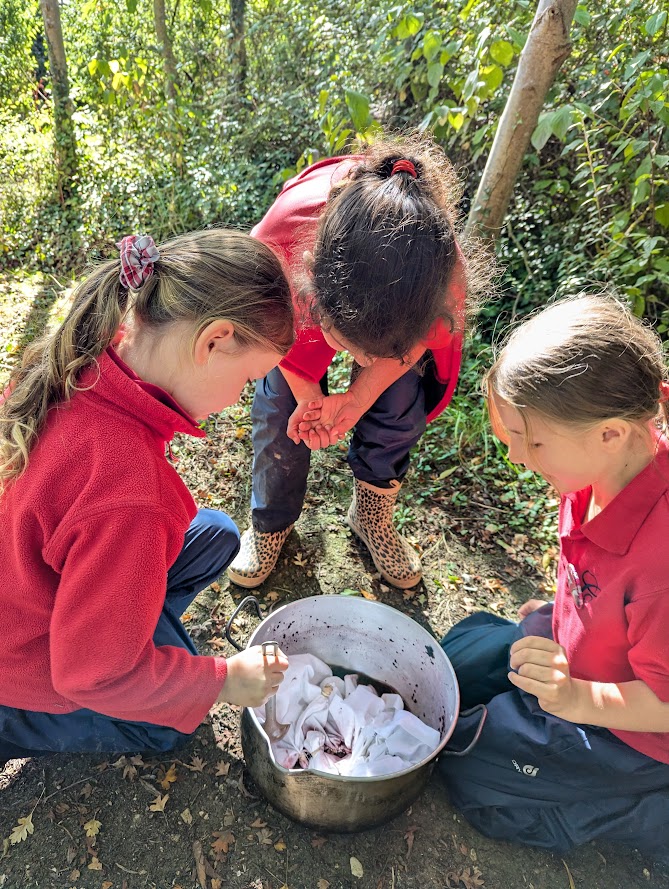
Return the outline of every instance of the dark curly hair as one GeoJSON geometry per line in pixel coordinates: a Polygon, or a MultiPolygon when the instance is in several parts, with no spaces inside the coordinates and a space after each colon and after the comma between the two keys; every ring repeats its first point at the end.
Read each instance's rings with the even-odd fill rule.
{"type": "Polygon", "coordinates": [[[443,151],[426,136],[386,138],[370,147],[341,183],[332,188],[318,225],[311,270],[312,312],[315,321],[327,320],[349,341],[370,356],[404,359],[414,346],[425,338],[436,320],[441,318],[450,329],[462,329],[464,318],[445,302],[449,281],[456,262],[456,219],[462,184],[443,151]],[[397,160],[410,160],[416,171],[415,179],[410,171],[391,173],[397,160]]]}

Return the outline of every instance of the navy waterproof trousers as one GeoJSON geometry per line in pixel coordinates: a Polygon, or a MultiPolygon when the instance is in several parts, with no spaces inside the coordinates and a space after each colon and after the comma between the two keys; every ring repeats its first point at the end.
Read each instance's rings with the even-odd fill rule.
{"type": "MultiPolygon", "coordinates": [[[[0,706],[0,758],[4,760],[58,752],[109,752],[118,753],[165,752],[187,741],[190,736],[168,727],[149,723],[118,720],[84,708],[65,714],[51,714],[0,706]]],[[[155,644],[182,647],[197,656],[197,648],[179,619],[199,592],[219,577],[234,558],[239,548],[239,532],[230,517],[219,511],[201,508],[187,531],[183,549],[168,573],[166,600],[153,636],[155,644]]]]}
{"type": "MultiPolygon", "coordinates": [[[[297,445],[286,435],[287,423],[296,406],[296,401],[281,371],[277,368],[257,382],[252,412],[254,456],[252,494],[252,522],[255,529],[264,533],[271,533],[285,529],[299,518],[305,497],[311,452],[304,443],[297,445]]],[[[426,427],[425,399],[421,375],[409,369],[402,377],[386,389],[355,426],[347,458],[354,475],[359,480],[382,487],[392,480],[402,480],[408,469],[411,449],[420,439],[426,427]]]]}
{"type": "MultiPolygon", "coordinates": [[[[618,841],[634,846],[654,860],[669,865],[669,765],[653,760],[623,743],[607,729],[571,723],[543,711],[535,697],[516,688],[508,680],[510,646],[523,635],[550,635],[551,606],[545,606],[518,624],[486,612],[473,615],[455,625],[440,643],[456,671],[464,708],[479,703],[487,703],[488,715],[478,743],[464,758],[441,757],[440,766],[453,805],[485,836],[541,847],[559,854],[593,839],[618,841]]],[[[456,749],[465,748],[479,720],[478,714],[460,719],[448,745],[456,749]]]]}

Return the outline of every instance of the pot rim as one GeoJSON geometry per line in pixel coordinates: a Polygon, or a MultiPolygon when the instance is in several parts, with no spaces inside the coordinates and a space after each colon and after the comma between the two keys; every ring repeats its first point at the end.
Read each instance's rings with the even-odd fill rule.
{"type": "MultiPolygon", "coordinates": [[[[253,708],[243,707],[242,718],[247,712],[254,727],[258,732],[267,749],[272,764],[281,773],[287,775],[312,776],[351,783],[358,782],[366,783],[392,780],[423,768],[436,759],[450,739],[456,725],[460,709],[460,697],[458,681],[452,665],[436,638],[410,617],[392,606],[362,598],[353,597],[360,603],[364,602],[364,606],[392,612],[413,623],[423,632],[428,639],[436,643],[435,648],[440,654],[448,671],[452,674],[455,694],[454,715],[449,726],[444,729],[443,737],[435,750],[418,763],[403,770],[380,776],[355,776],[339,775],[314,769],[288,769],[282,766],[276,761],[270,742],[253,708]]],[[[247,642],[247,648],[257,644],[254,640],[263,625],[271,618],[290,608],[310,600],[341,600],[340,595],[326,594],[328,595],[306,597],[292,601],[269,613],[255,629],[247,642]]]]}

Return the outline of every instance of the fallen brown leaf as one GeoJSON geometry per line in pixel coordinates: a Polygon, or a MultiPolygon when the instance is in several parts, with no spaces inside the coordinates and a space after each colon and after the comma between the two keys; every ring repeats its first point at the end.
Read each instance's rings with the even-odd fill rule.
{"type": "Polygon", "coordinates": [[[323,879],[319,879],[317,883],[317,889],[329,889],[330,884],[327,880],[323,879]]]}
{"type": "Polygon", "coordinates": [[[267,822],[262,821],[259,817],[249,826],[253,829],[258,829],[263,828],[267,826],[267,822]]]}
{"type": "Polygon", "coordinates": [[[218,761],[216,769],[215,776],[220,777],[226,777],[229,773],[230,767],[230,763],[223,761],[218,761]]]}
{"type": "Polygon", "coordinates": [[[169,768],[160,782],[160,786],[165,790],[169,790],[171,784],[177,781],[177,772],[176,765],[174,762],[169,768]]]}
{"type": "Polygon", "coordinates": [[[151,805],[149,805],[149,810],[156,812],[164,812],[165,806],[169,798],[169,793],[162,796],[159,794],[151,805]]]}
{"type": "Polygon", "coordinates": [[[407,859],[410,857],[414,843],[415,833],[419,827],[416,824],[407,828],[407,831],[405,835],[405,839],[407,840],[407,859]]]}
{"type": "Polygon", "coordinates": [[[207,880],[205,864],[205,859],[201,844],[198,840],[195,840],[192,845],[193,857],[194,855],[197,876],[201,889],[207,889],[207,880]]]}
{"type": "Polygon", "coordinates": [[[195,772],[203,773],[206,763],[198,756],[193,756],[190,764],[185,764],[188,769],[195,772]]]}
{"type": "Polygon", "coordinates": [[[96,856],[94,856],[91,861],[88,865],[88,869],[93,870],[102,870],[103,866],[102,864],[96,856]]]}
{"type": "Polygon", "coordinates": [[[259,843],[263,845],[273,845],[272,835],[271,831],[267,828],[260,829],[262,830],[257,831],[257,835],[259,843]]]}
{"type": "Polygon", "coordinates": [[[227,854],[231,845],[235,844],[235,837],[231,832],[228,831],[224,832],[214,832],[212,835],[217,839],[211,844],[213,849],[216,853],[227,854]]]}
{"type": "Polygon", "coordinates": [[[311,840],[312,847],[317,848],[322,847],[327,841],[327,837],[317,836],[311,840]]]}

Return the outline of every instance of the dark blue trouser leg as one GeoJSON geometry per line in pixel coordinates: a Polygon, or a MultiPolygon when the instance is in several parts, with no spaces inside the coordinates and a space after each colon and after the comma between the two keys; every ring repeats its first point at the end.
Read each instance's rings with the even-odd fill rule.
{"type": "Polygon", "coordinates": [[[285,529],[299,518],[305,495],[310,462],[310,450],[302,443],[296,445],[286,434],[287,423],[296,406],[295,398],[280,370],[276,367],[265,378],[258,380],[251,412],[253,434],[254,458],[252,474],[252,522],[255,529],[264,533],[271,533],[285,529]]]}
{"type": "MultiPolygon", "coordinates": [[[[254,454],[252,500],[252,520],[254,528],[265,533],[283,530],[299,518],[305,496],[311,451],[303,444],[295,445],[286,435],[287,423],[297,404],[288,385],[280,371],[276,369],[257,382],[252,412],[254,454]]],[[[348,461],[356,478],[369,483],[382,485],[393,479],[402,479],[408,468],[410,451],[424,433],[426,422],[424,394],[420,375],[410,370],[383,393],[358,422],[354,430],[348,456],[348,461]]]]}
{"type": "Polygon", "coordinates": [[[426,427],[425,399],[420,375],[410,368],[405,374],[383,392],[367,412],[360,418],[354,430],[347,458],[355,477],[364,482],[382,486],[386,482],[396,479],[401,481],[405,476],[409,466],[411,448],[419,441],[426,427]]]}
{"type": "MultiPolygon", "coordinates": [[[[667,853],[665,837],[669,828],[669,765],[655,761],[627,746],[606,729],[570,723],[542,711],[535,697],[515,689],[505,676],[509,646],[523,634],[545,635],[550,612],[548,607],[517,625],[493,615],[474,615],[456,625],[442,641],[469,704],[488,701],[488,716],[478,744],[463,758],[442,756],[439,763],[453,804],[485,836],[539,846],[562,854],[574,846],[598,838],[632,844],[659,859],[667,853]]],[[[448,747],[463,749],[473,734],[479,714],[460,718],[448,747]]]]}
{"type": "MultiPolygon", "coordinates": [[[[186,741],[190,736],[168,727],[149,723],[119,720],[83,708],[68,714],[49,714],[0,706],[0,757],[4,759],[30,756],[53,752],[165,752],[186,741]]],[[[186,532],[183,549],[168,573],[166,599],[153,636],[155,644],[183,647],[197,656],[197,649],[180,620],[181,615],[201,590],[219,577],[234,558],[239,548],[239,532],[230,517],[220,511],[201,509],[186,532]]]]}

